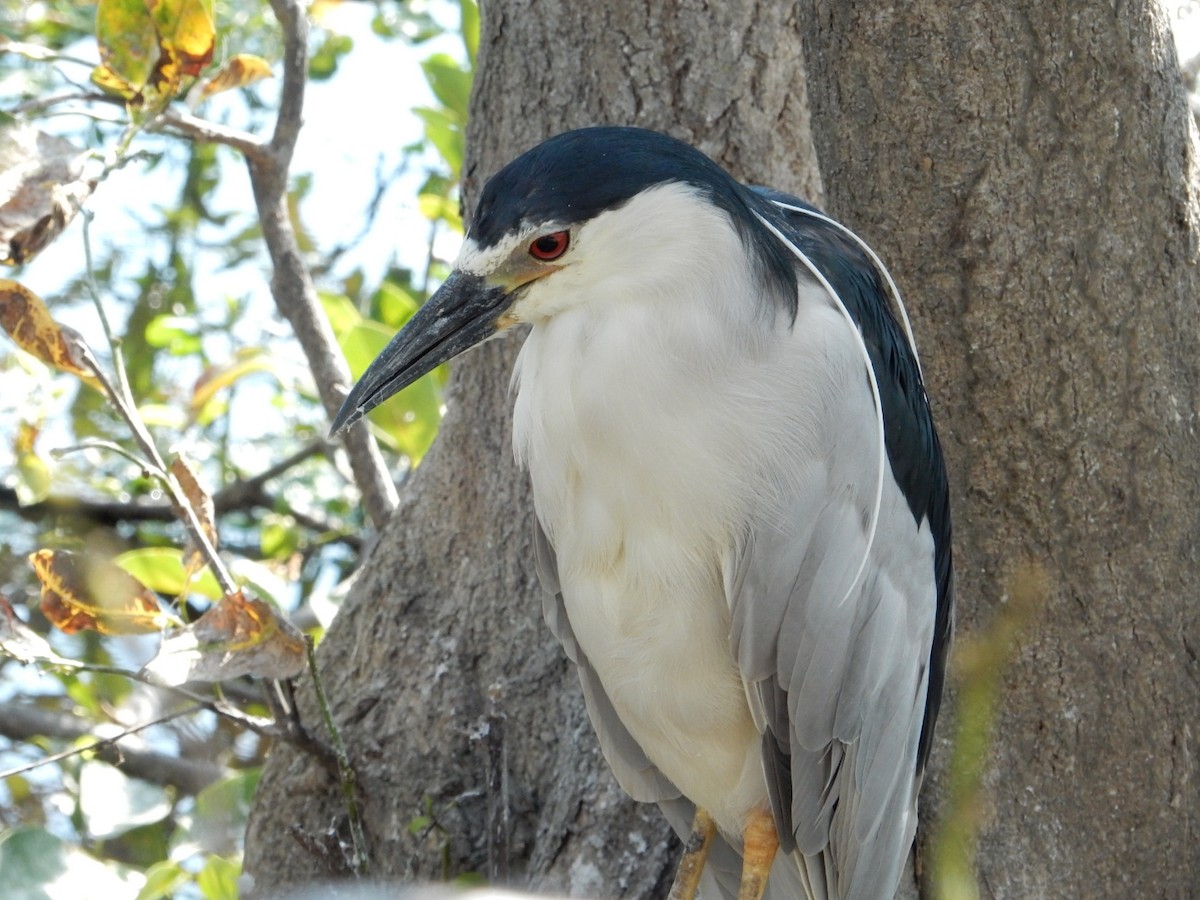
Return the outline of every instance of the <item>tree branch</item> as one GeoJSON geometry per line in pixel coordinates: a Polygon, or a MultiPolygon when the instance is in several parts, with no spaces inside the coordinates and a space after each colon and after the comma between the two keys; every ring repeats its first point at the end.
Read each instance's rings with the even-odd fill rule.
{"type": "MultiPolygon", "coordinates": [[[[22,505],[15,489],[0,485],[0,510],[12,511],[27,521],[39,521],[50,515],[69,515],[111,527],[123,522],[144,521],[174,521],[177,515],[169,504],[157,502],[104,500],[52,495],[36,503],[22,505]]],[[[333,445],[324,439],[311,442],[291,455],[253,476],[233,482],[212,495],[216,515],[259,508],[273,508],[277,505],[275,496],[265,490],[266,483],[280,476],[315,455],[328,452],[333,445]]],[[[288,511],[300,526],[319,533],[339,532],[333,524],[289,507],[288,511]]],[[[358,549],[363,545],[359,534],[339,534],[336,540],[358,549]]]]}
{"type": "Polygon", "coordinates": [[[147,130],[154,131],[172,130],[192,140],[207,143],[217,143],[231,147],[239,151],[248,159],[265,159],[268,154],[268,147],[259,139],[248,133],[212,122],[196,116],[173,109],[167,108],[147,125],[147,130]]]}
{"type": "MultiPolygon", "coordinates": [[[[302,123],[303,98],[307,73],[307,22],[303,7],[295,0],[271,0],[271,6],[284,32],[285,44],[281,100],[273,136],[265,154],[247,157],[251,182],[265,241],[273,266],[271,288],[277,307],[292,326],[303,349],[328,416],[332,418],[347,395],[351,377],[319,303],[309,272],[304,264],[289,215],[286,193],[290,161],[302,123]]],[[[343,440],[355,481],[360,489],[367,514],[378,529],[389,518],[398,501],[396,489],[382,457],[364,422],[348,430],[343,440]]]]}
{"type": "Polygon", "coordinates": [[[254,476],[236,481],[217,491],[213,496],[214,507],[218,513],[234,509],[242,509],[260,505],[269,505],[270,498],[265,494],[264,487],[267,482],[285,473],[313,456],[323,453],[327,454],[332,445],[323,439],[311,442],[289,456],[277,462],[254,476]]]}
{"type": "Polygon", "coordinates": [[[106,737],[98,732],[103,728],[69,713],[43,709],[33,705],[13,702],[0,705],[0,734],[12,740],[27,741],[38,736],[71,741],[93,734],[101,739],[92,748],[99,758],[119,768],[128,775],[156,784],[173,787],[192,796],[225,775],[226,768],[206,760],[183,758],[130,745],[128,732],[122,729],[120,734],[106,737]]]}

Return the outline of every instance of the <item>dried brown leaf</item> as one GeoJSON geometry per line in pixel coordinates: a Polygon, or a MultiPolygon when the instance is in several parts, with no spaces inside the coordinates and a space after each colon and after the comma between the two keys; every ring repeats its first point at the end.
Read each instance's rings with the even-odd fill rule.
{"type": "Polygon", "coordinates": [[[132,634],[157,632],[168,626],[173,620],[159,605],[157,595],[112,562],[100,557],[43,549],[30,555],[29,559],[42,586],[41,609],[53,625],[68,634],[87,628],[106,634],[132,634]]]}
{"type": "Polygon", "coordinates": [[[146,674],[163,684],[178,685],[190,681],[220,681],[247,675],[281,679],[297,676],[304,668],[306,661],[306,648],[303,634],[285,619],[278,616],[270,605],[241,591],[226,596],[192,625],[170,632],[156,655],[145,667],[146,674]]]}
{"type": "Polygon", "coordinates": [[[84,176],[88,153],[65,139],[44,133],[23,122],[0,126],[0,262],[10,265],[21,264],[33,258],[63,231],[93,191],[97,182],[84,176]]]}
{"type": "MultiPolygon", "coordinates": [[[[176,481],[187,501],[195,513],[203,532],[214,551],[218,546],[218,535],[215,525],[215,507],[211,496],[200,483],[197,474],[187,459],[181,455],[177,455],[170,465],[170,474],[176,481]]],[[[196,574],[206,566],[209,561],[205,553],[190,541],[184,557],[185,578],[190,583],[196,574]]]]}

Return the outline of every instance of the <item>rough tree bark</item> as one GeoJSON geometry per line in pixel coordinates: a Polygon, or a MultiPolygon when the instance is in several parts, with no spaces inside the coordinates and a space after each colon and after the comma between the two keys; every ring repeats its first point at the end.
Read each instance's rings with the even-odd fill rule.
{"type": "Polygon", "coordinates": [[[1200,890],[1200,806],[1193,749],[1200,715],[1200,566],[1200,458],[1195,439],[1200,380],[1197,176],[1194,136],[1164,16],[1157,4],[1028,0],[972,4],[935,0],[904,4],[807,0],[802,4],[816,144],[829,204],[881,250],[909,297],[952,471],[962,633],[983,625],[1005,600],[1006,576],[1030,559],[1047,567],[1055,585],[1006,679],[978,871],[985,896],[1001,898],[1195,897],[1200,890]]]}
{"type": "MultiPolygon", "coordinates": [[[[1050,569],[1055,587],[1006,681],[980,867],[986,897],[1191,897],[1200,881],[1199,804],[1191,746],[1200,716],[1197,540],[1200,536],[1200,456],[1194,447],[1200,337],[1192,321],[1198,288],[1196,169],[1187,111],[1161,15],[1153,3],[916,1],[906,4],[805,0],[798,12],[789,4],[690,0],[669,4],[497,0],[487,4],[469,144],[468,207],[487,173],[552,131],[599,121],[649,125],[688,139],[744,176],[816,196],[809,154],[799,42],[804,31],[816,143],[830,207],[880,249],[908,299],[954,479],[962,630],[974,631],[1003,603],[1007,573],[1030,559],[1050,569]]],[[[528,494],[509,452],[507,375],[517,342],[509,339],[477,350],[456,367],[449,418],[320,651],[323,673],[357,768],[377,873],[415,878],[439,876],[444,840],[451,869],[499,873],[515,883],[598,896],[651,896],[661,891],[673,861],[670,837],[654,811],[624,801],[598,757],[571,673],[540,620],[540,597],[530,565],[528,494]],[[444,831],[409,833],[427,798],[444,831]]],[[[288,837],[291,827],[318,835],[343,814],[336,786],[314,761],[280,747],[266,770],[248,833],[247,865],[260,887],[327,874],[326,862],[288,837]]]]}
{"type": "MultiPolygon", "coordinates": [[[[654,806],[634,805],[616,786],[594,743],[575,674],[543,622],[532,558],[532,515],[525,476],[514,467],[510,441],[509,371],[520,340],[505,338],[473,352],[454,365],[447,415],[436,445],[402,491],[401,503],[319,651],[322,676],[357,771],[375,876],[422,880],[468,871],[540,890],[597,896],[663,896],[673,874],[675,840],[654,806]],[[431,809],[439,827],[410,832],[410,824],[431,809]]],[[[664,8],[639,2],[570,3],[500,0],[484,4],[479,70],[473,98],[464,204],[470,210],[486,177],[522,150],[563,129],[597,123],[635,124],[665,130],[704,149],[741,176],[820,198],[808,125],[799,27],[788,5],[748,0],[708,0],[664,8]]],[[[264,774],[249,828],[246,865],[259,893],[329,874],[338,856],[312,852],[345,813],[337,785],[315,760],[279,745],[264,774]]],[[[305,718],[318,722],[309,696],[301,696],[305,718]]]]}

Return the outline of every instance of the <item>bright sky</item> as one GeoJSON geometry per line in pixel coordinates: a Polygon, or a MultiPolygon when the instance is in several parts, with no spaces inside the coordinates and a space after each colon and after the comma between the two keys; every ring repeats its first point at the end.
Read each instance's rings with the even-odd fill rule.
{"type": "MultiPolygon", "coordinates": [[[[461,41],[451,36],[413,48],[398,40],[385,40],[371,32],[372,3],[344,3],[327,12],[324,22],[332,29],[354,38],[354,49],[341,60],[335,77],[310,84],[306,92],[304,124],[292,166],[293,175],[313,174],[312,189],[302,206],[302,221],[324,251],[356,236],[363,227],[364,211],[376,189],[376,171],[393,172],[401,157],[400,148],[421,137],[421,124],[409,109],[432,101],[419,61],[435,50],[462,57],[461,41]]],[[[111,175],[88,203],[96,218],[92,230],[93,239],[132,251],[126,273],[132,278],[144,265],[136,252],[146,203],[174,203],[182,173],[164,165],[152,171],[137,163],[111,175]]],[[[391,184],[382,202],[375,228],[341,260],[336,272],[344,276],[359,265],[366,271],[368,285],[377,281],[394,257],[406,265],[423,263],[429,223],[417,211],[415,194],[422,177],[420,172],[391,184]]],[[[80,226],[78,222],[22,272],[22,282],[37,292],[52,295],[71,274],[82,270],[80,226]]],[[[212,202],[214,210],[253,212],[249,186],[240,162],[228,153],[225,177],[212,202]]],[[[227,292],[241,294],[249,288],[246,271],[224,272],[213,262],[202,287],[215,303],[227,292]]],[[[443,0],[424,4],[419,0],[409,6],[428,6],[446,26],[457,27],[457,5],[443,0]]],[[[219,121],[237,107],[236,99],[216,96],[199,113],[219,121]]],[[[95,56],[94,45],[72,51],[86,58],[95,56]]],[[[255,292],[269,298],[265,277],[255,292]]],[[[87,323],[70,323],[90,334],[87,323]]],[[[272,90],[266,85],[261,92],[269,99],[272,90]]]]}

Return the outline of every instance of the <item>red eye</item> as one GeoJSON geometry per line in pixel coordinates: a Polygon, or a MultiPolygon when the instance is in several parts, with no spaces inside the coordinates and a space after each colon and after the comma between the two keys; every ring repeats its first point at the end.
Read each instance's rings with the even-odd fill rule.
{"type": "Polygon", "coordinates": [[[562,256],[568,248],[570,243],[570,232],[565,230],[544,235],[537,238],[530,244],[529,253],[533,258],[543,261],[552,261],[562,256]]]}

